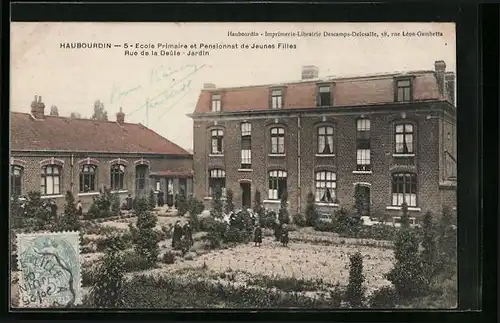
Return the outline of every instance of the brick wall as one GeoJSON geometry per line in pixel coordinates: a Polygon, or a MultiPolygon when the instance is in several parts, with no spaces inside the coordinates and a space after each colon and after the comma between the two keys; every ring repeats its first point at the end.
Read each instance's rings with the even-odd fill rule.
{"type": "MultiPolygon", "coordinates": [[[[150,157],[118,154],[111,155],[95,154],[75,154],[73,157],[74,166],[71,168],[71,156],[68,154],[35,153],[18,152],[12,151],[11,155],[15,160],[19,160],[25,162],[23,170],[22,195],[26,195],[29,191],[40,191],[41,161],[52,158],[63,161],[61,181],[61,195],[54,197],[59,207],[62,208],[64,204],[64,195],[67,190],[71,190],[75,197],[75,200],[81,200],[85,210],[92,204],[93,197],[97,195],[93,193],[79,193],[79,161],[83,160],[89,157],[97,161],[97,171],[96,182],[97,189],[110,186],[110,162],[118,158],[126,161],[126,169],[124,179],[124,190],[119,192],[122,201],[129,193],[135,196],[135,161],[141,160],[141,157],[149,163],[149,171],[152,172],[170,169],[183,168],[192,169],[192,158],[183,158],[155,156],[150,157]]],[[[154,183],[151,181],[149,186],[153,187],[154,183]]]]}
{"type": "MultiPolygon", "coordinates": [[[[399,215],[400,211],[387,209],[391,204],[391,173],[406,168],[414,169],[417,175],[417,206],[422,212],[412,211],[416,215],[422,214],[428,210],[439,212],[445,200],[454,207],[454,190],[439,190],[440,170],[440,152],[443,148],[440,138],[440,118],[427,118],[428,112],[410,111],[402,113],[401,109],[390,112],[379,113],[372,111],[361,112],[345,114],[301,114],[299,132],[298,115],[254,116],[223,118],[215,118],[211,120],[194,120],[194,146],[195,196],[206,197],[208,193],[208,170],[212,168],[221,168],[226,170],[226,187],[233,190],[237,207],[241,205],[240,181],[251,182],[252,198],[256,189],[260,190],[263,199],[267,199],[268,191],[268,171],[275,169],[287,170],[288,176],[287,183],[291,213],[303,212],[308,191],[314,193],[315,181],[315,172],[325,170],[335,172],[337,177],[337,195],[339,206],[350,208],[354,205],[354,192],[356,183],[371,186],[371,207],[372,211],[399,215]],[[356,119],[363,116],[371,120],[371,154],[372,174],[356,174],[356,119]],[[415,124],[415,157],[394,158],[394,123],[402,120],[415,124]],[[252,123],[252,171],[239,171],[241,160],[241,144],[240,123],[246,121],[252,123]],[[325,157],[316,156],[317,149],[316,128],[322,125],[334,125],[334,144],[335,156],[325,157]],[[270,148],[269,129],[276,124],[286,128],[285,143],[286,157],[269,157],[270,148]],[[224,129],[224,156],[210,157],[210,130],[216,128],[224,129]],[[299,168],[298,155],[300,150],[301,155],[299,168]],[[300,134],[300,147],[297,145],[300,134]]],[[[440,107],[432,105],[433,110],[440,107]]]]}

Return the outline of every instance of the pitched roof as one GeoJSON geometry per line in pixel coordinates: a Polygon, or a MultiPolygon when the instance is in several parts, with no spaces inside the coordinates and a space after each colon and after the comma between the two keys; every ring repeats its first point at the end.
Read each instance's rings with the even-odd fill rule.
{"type": "Polygon", "coordinates": [[[141,124],[125,123],[121,125],[114,121],[102,121],[45,115],[43,119],[35,119],[30,113],[11,112],[11,150],[29,150],[33,151],[40,150],[71,151],[130,153],[181,155],[191,155],[189,152],[141,124]]]}
{"type": "Polygon", "coordinates": [[[327,83],[334,84],[332,92],[333,103],[334,107],[381,104],[394,102],[394,77],[401,77],[408,76],[413,78],[413,89],[414,101],[436,100],[445,99],[440,93],[435,71],[418,71],[414,72],[383,74],[379,75],[345,78],[331,78],[320,80],[315,79],[311,80],[273,85],[261,85],[231,88],[203,89],[200,94],[194,113],[203,113],[211,111],[211,96],[213,92],[221,95],[222,111],[228,111],[232,112],[243,111],[266,110],[270,109],[270,97],[272,89],[283,88],[283,109],[304,108],[316,108],[317,90],[318,84],[327,83]]]}

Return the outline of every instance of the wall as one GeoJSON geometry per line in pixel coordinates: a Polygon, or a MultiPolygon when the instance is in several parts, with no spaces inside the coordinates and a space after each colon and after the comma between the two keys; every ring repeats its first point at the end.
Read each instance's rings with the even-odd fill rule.
{"type": "MultiPolygon", "coordinates": [[[[64,206],[64,195],[68,189],[74,194],[76,200],[81,200],[85,210],[89,207],[93,199],[99,193],[79,193],[79,166],[78,162],[88,157],[98,161],[96,183],[97,189],[110,186],[110,162],[118,158],[125,160],[127,163],[124,180],[124,190],[118,192],[123,202],[127,194],[135,195],[135,161],[139,161],[142,156],[144,160],[149,161],[149,171],[152,172],[170,169],[182,168],[191,169],[193,165],[191,157],[148,156],[144,156],[117,154],[74,154],[73,161],[73,167],[71,167],[71,155],[68,153],[41,153],[33,152],[29,153],[12,151],[11,156],[16,160],[24,161],[22,195],[26,195],[30,191],[40,191],[40,177],[41,171],[40,162],[53,157],[64,162],[62,169],[61,184],[61,195],[49,197],[55,198],[59,208],[64,206]]],[[[154,186],[154,180],[148,181],[152,189],[154,186]]]]}
{"type": "MultiPolygon", "coordinates": [[[[395,108],[391,111],[377,112],[373,110],[355,110],[348,113],[336,113],[329,111],[304,114],[300,117],[300,148],[296,147],[299,137],[298,115],[252,116],[194,120],[194,139],[195,195],[204,198],[208,193],[208,170],[212,168],[221,168],[226,170],[226,187],[233,190],[237,207],[241,204],[239,181],[252,182],[252,199],[257,188],[261,193],[262,199],[267,199],[268,190],[267,171],[275,169],[282,169],[288,172],[288,188],[291,213],[304,212],[307,192],[314,192],[314,176],[316,171],[329,170],[336,172],[338,207],[352,208],[354,204],[354,191],[356,182],[371,186],[371,212],[382,212],[399,216],[400,211],[391,207],[391,173],[400,170],[409,169],[416,172],[418,184],[417,209],[411,211],[415,215],[422,214],[428,210],[440,211],[445,194],[447,200],[452,200],[452,193],[442,193],[439,188],[440,168],[440,151],[443,147],[439,139],[440,133],[439,118],[427,118],[430,112],[445,109],[446,103],[424,103],[420,110],[395,108]],[[356,173],[356,119],[363,116],[371,120],[371,153],[372,173],[356,173]],[[415,136],[416,152],[414,157],[394,158],[394,123],[403,120],[413,123],[416,127],[415,136]],[[245,121],[252,122],[252,171],[239,171],[241,161],[240,152],[240,124],[245,121]],[[316,157],[317,146],[316,127],[328,124],[334,125],[335,137],[334,142],[335,156],[323,157],[316,157]],[[269,157],[269,129],[274,125],[282,125],[286,128],[285,143],[286,157],[269,157]],[[224,129],[224,156],[209,157],[210,141],[210,130],[216,128],[224,129]],[[300,150],[301,156],[299,169],[298,154],[300,150]]],[[[205,203],[209,207],[209,199],[205,203]]]]}

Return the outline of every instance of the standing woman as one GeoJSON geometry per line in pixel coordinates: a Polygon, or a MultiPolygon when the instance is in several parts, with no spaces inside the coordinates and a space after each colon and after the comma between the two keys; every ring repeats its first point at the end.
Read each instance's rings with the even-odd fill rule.
{"type": "Polygon", "coordinates": [[[255,227],[254,236],[254,240],[255,246],[260,246],[262,242],[262,229],[260,225],[256,225],[255,227]]]}
{"type": "Polygon", "coordinates": [[[289,240],[288,228],[287,228],[286,224],[284,224],[282,225],[281,234],[281,242],[284,247],[287,247],[289,240]]]}
{"type": "Polygon", "coordinates": [[[181,239],[183,234],[183,230],[180,224],[180,221],[177,221],[174,226],[172,240],[172,246],[175,250],[177,248],[181,239]]]}

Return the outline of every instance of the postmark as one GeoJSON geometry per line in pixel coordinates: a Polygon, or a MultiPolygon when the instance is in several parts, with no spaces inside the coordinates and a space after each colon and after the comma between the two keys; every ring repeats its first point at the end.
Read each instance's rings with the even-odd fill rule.
{"type": "Polygon", "coordinates": [[[50,232],[17,235],[18,265],[20,269],[19,281],[20,301],[20,307],[70,307],[81,303],[81,277],[80,254],[80,241],[79,232],[50,232]]]}

